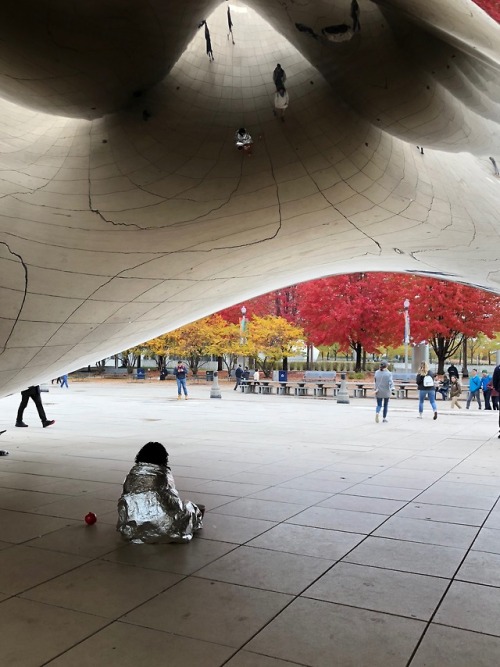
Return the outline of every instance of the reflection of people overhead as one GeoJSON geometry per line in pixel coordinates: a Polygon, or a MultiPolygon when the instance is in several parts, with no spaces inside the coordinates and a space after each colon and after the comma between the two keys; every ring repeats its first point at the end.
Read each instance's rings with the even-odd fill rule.
{"type": "Polygon", "coordinates": [[[231,15],[230,7],[228,5],[227,12],[228,31],[229,30],[227,37],[229,40],[229,35],[231,35],[233,45],[234,43],[235,45],[233,32],[232,30],[233,26],[231,15]]]}
{"type": "Polygon", "coordinates": [[[352,28],[353,32],[361,31],[361,27],[359,19],[360,8],[357,0],[351,0],[351,6],[350,13],[352,21],[352,28]]]}
{"type": "Polygon", "coordinates": [[[214,59],[211,42],[210,32],[207,24],[205,20],[205,32],[206,48],[206,52],[209,58],[213,61],[214,61],[214,59]]]}
{"type": "Polygon", "coordinates": [[[202,528],[204,506],[198,506],[190,501],[183,503],[179,496],[168,462],[168,454],[162,444],[157,442],[148,442],[137,454],[134,465],[125,479],[122,494],[118,502],[118,515],[117,530],[126,538],[135,543],[176,542],[185,543],[191,540],[194,533],[202,528]]]}
{"type": "Polygon", "coordinates": [[[286,74],[284,70],[278,62],[276,67],[273,72],[273,81],[275,85],[277,92],[280,88],[284,88],[284,84],[286,80],[286,74]]]}
{"type": "Polygon", "coordinates": [[[236,132],[235,136],[235,140],[236,146],[238,150],[243,150],[246,154],[250,155],[252,152],[253,139],[246,129],[242,127],[236,132]]]}
{"type": "Polygon", "coordinates": [[[289,103],[289,96],[287,91],[282,87],[275,93],[274,100],[274,115],[281,117],[281,119],[284,123],[284,117],[285,111],[288,107],[289,103]]]}
{"type": "Polygon", "coordinates": [[[40,385],[32,386],[21,392],[22,399],[18,409],[17,417],[15,427],[27,427],[28,425],[23,422],[23,413],[31,397],[36,407],[43,426],[45,428],[54,424],[56,420],[48,420],[43,406],[40,394],[40,385]]]}

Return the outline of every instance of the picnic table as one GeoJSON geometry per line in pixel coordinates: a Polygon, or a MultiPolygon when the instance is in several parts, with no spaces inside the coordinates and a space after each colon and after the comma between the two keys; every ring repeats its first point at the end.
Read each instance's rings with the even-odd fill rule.
{"type": "Polygon", "coordinates": [[[374,390],[374,384],[370,382],[371,383],[359,382],[354,382],[353,397],[367,397],[367,390],[374,390]]]}
{"type": "Polygon", "coordinates": [[[408,392],[411,390],[416,390],[417,386],[416,383],[408,382],[397,382],[396,385],[396,394],[397,398],[408,398],[408,392]]]}

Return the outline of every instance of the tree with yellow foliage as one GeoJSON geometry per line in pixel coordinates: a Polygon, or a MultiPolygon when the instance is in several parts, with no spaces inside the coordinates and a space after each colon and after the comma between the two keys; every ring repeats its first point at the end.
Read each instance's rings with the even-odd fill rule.
{"type": "Polygon", "coordinates": [[[246,342],[241,345],[241,352],[243,356],[253,357],[257,367],[261,369],[266,377],[270,377],[275,365],[284,358],[301,354],[304,349],[304,333],[301,327],[292,324],[283,318],[270,315],[262,317],[254,315],[248,323],[246,342]]]}
{"type": "Polygon", "coordinates": [[[203,357],[213,355],[221,356],[235,353],[238,340],[237,336],[238,326],[228,323],[219,315],[213,315],[184,326],[170,333],[172,344],[169,351],[171,356],[176,355],[187,360],[193,375],[197,375],[203,357]]]}
{"type": "Polygon", "coordinates": [[[172,348],[176,342],[170,333],[168,333],[150,340],[146,343],[144,345],[147,351],[148,356],[155,359],[159,372],[165,366],[171,354],[172,348]]]}

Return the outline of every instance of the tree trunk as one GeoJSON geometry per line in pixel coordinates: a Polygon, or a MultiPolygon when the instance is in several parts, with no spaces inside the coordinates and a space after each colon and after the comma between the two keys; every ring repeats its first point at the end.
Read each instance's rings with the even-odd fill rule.
{"type": "Polygon", "coordinates": [[[218,372],[221,372],[223,369],[223,358],[222,356],[218,356],[217,359],[217,368],[218,372]]]}
{"type": "Polygon", "coordinates": [[[445,343],[444,338],[440,337],[437,340],[437,345],[435,351],[437,359],[438,364],[437,373],[439,375],[443,375],[445,371],[444,372],[444,367],[446,355],[445,343]]]}
{"type": "Polygon", "coordinates": [[[282,369],[286,371],[288,371],[288,357],[283,357],[282,369]]]}
{"type": "Polygon", "coordinates": [[[354,347],[354,351],[356,356],[355,361],[355,367],[354,371],[357,372],[361,372],[362,350],[363,349],[361,343],[357,342],[354,347]]]}
{"type": "Polygon", "coordinates": [[[362,364],[362,370],[365,371],[366,371],[366,351],[367,350],[363,349],[363,354],[362,359],[363,357],[362,364]]]}

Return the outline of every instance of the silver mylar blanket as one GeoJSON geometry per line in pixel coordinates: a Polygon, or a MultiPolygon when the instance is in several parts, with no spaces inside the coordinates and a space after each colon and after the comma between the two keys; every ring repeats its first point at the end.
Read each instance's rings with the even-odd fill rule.
{"type": "Polygon", "coordinates": [[[169,469],[158,465],[147,463],[137,463],[132,467],[125,480],[122,494],[118,502],[118,517],[117,530],[127,539],[135,543],[186,542],[191,540],[194,532],[202,528],[202,514],[198,506],[189,501],[183,503],[175,487],[174,479],[169,469]]]}

